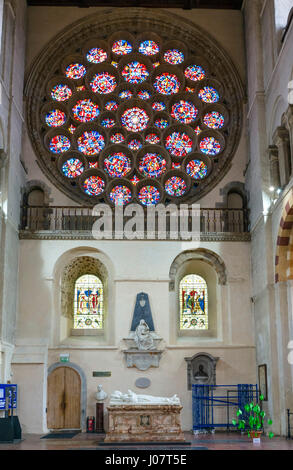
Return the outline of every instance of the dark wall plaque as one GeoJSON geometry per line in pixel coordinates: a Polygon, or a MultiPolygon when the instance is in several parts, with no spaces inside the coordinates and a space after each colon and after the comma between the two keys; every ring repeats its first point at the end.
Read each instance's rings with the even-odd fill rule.
{"type": "Polygon", "coordinates": [[[111,372],[109,371],[104,371],[106,372],[100,371],[93,371],[93,377],[109,377],[111,376],[111,372]]]}

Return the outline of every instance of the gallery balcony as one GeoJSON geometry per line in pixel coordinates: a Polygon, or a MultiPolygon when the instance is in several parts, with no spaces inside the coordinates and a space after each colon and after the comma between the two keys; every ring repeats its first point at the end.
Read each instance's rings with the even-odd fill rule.
{"type": "MultiPolygon", "coordinates": [[[[19,235],[21,239],[90,239],[94,238],[92,232],[94,222],[100,218],[94,213],[92,207],[70,206],[23,206],[21,212],[21,219],[19,235]]],[[[202,241],[250,241],[249,224],[249,209],[209,208],[201,208],[198,213],[199,217],[196,229],[202,241]]],[[[158,236],[158,227],[163,227],[158,225],[158,213],[155,217],[156,224],[153,235],[146,235],[147,229],[147,223],[144,219],[144,227],[145,239],[165,239],[158,236]]],[[[184,223],[184,230],[193,233],[195,225],[190,208],[184,223]]],[[[166,218],[166,239],[174,239],[174,236],[170,236],[170,231],[174,231],[174,219],[171,220],[170,214],[167,211],[166,218]]],[[[181,219],[178,222],[178,240],[186,239],[181,234],[182,230],[181,219]]],[[[123,222],[123,228],[125,223],[132,218],[124,215],[123,222]]],[[[113,213],[112,226],[113,234],[115,229],[115,218],[113,213]]],[[[111,238],[118,238],[113,235],[111,238]]]]}

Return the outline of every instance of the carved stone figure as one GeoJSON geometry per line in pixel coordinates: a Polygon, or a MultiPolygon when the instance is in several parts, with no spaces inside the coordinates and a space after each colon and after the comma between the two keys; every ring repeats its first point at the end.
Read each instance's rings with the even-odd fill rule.
{"type": "Polygon", "coordinates": [[[149,395],[139,395],[128,389],[128,393],[124,394],[122,392],[118,391],[113,392],[110,397],[110,405],[117,404],[161,404],[180,405],[180,399],[176,394],[170,398],[166,397],[157,397],[149,395]]]}
{"type": "Polygon", "coordinates": [[[96,396],[96,400],[100,402],[105,400],[107,397],[108,396],[106,392],[103,390],[102,385],[98,385],[97,390],[96,396]]]}
{"type": "Polygon", "coordinates": [[[136,345],[139,350],[149,350],[156,349],[154,342],[153,337],[148,326],[146,322],[142,319],[137,327],[135,331],[134,338],[136,345]]]}

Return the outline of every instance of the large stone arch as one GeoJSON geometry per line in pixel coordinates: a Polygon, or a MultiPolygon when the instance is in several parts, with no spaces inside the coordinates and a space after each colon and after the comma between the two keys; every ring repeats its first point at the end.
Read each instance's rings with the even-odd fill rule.
{"type": "Polygon", "coordinates": [[[284,201],[284,207],[281,216],[277,238],[277,243],[275,259],[275,283],[286,281],[293,278],[293,235],[292,231],[293,225],[293,187],[289,192],[284,201]]]}
{"type": "Polygon", "coordinates": [[[175,287],[175,279],[177,271],[181,267],[183,263],[193,260],[198,260],[203,261],[212,266],[215,270],[217,274],[218,278],[218,285],[226,285],[227,281],[227,273],[225,264],[223,260],[214,252],[210,250],[202,248],[192,250],[187,250],[179,254],[174,260],[170,268],[169,275],[170,280],[169,287],[169,291],[174,291],[175,287]]]}

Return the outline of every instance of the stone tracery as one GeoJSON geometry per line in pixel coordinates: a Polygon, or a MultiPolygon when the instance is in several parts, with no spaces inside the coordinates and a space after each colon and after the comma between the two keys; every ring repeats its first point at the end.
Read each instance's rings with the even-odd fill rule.
{"type": "MultiPolygon", "coordinates": [[[[239,139],[239,124],[241,120],[240,104],[242,92],[239,79],[232,81],[237,75],[226,56],[220,65],[214,60],[218,47],[207,35],[193,26],[183,35],[185,41],[167,40],[166,33],[158,34],[158,22],[154,22],[146,33],[136,34],[142,28],[140,14],[135,13],[136,27],[124,18],[119,19],[125,29],[112,34],[107,33],[89,41],[85,39],[94,24],[101,23],[95,16],[79,25],[74,50],[68,33],[64,33],[62,40],[63,54],[46,84],[46,93],[36,84],[37,70],[42,60],[33,67],[27,87],[30,115],[28,120],[31,137],[42,168],[51,180],[63,191],[79,202],[85,202],[90,205],[106,200],[110,205],[125,204],[134,201],[146,206],[161,201],[167,204],[173,202],[194,201],[213,187],[216,182],[227,170],[239,139]],[[109,145],[114,146],[115,168],[110,174],[105,164],[109,155],[109,145]],[[150,154],[149,149],[155,142],[159,150],[141,170],[146,155],[150,154]],[[199,43],[204,46],[205,58],[197,57],[194,51],[199,43]],[[113,181],[120,194],[113,196],[113,181]],[[76,50],[76,42],[80,41],[80,49],[76,50]],[[186,39],[192,32],[192,39],[186,39]],[[159,164],[161,171],[155,171],[159,164]]],[[[167,15],[159,13],[160,21],[167,22],[171,20],[167,15]]],[[[174,26],[169,32],[168,40],[175,36],[174,26]]],[[[48,65],[52,58],[48,47],[47,53],[48,65]]],[[[176,26],[180,29],[181,25],[179,20],[176,26]]]]}

